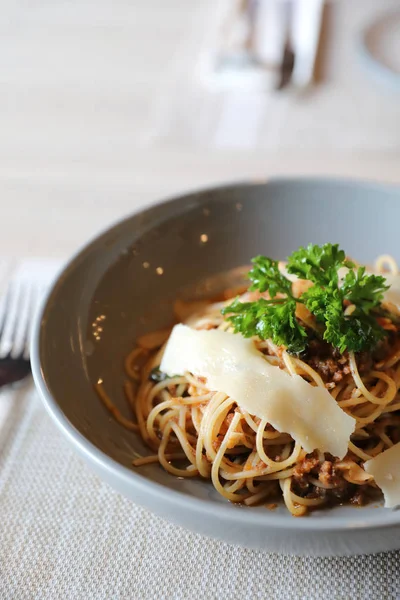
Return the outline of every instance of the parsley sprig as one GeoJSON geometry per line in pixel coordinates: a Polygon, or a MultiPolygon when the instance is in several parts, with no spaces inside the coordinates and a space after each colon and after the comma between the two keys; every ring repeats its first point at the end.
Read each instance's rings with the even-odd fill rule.
{"type": "Polygon", "coordinates": [[[342,353],[346,350],[359,351],[371,349],[387,333],[378,323],[372,312],[379,307],[388,286],[384,277],[366,273],[364,267],[355,268],[355,264],[346,259],[344,251],[340,249],[338,244],[327,244],[320,246],[311,244],[306,248],[300,248],[288,257],[287,272],[314,283],[297,298],[293,296],[291,281],[280,271],[278,261],[264,256],[259,256],[253,259],[253,267],[249,273],[251,291],[268,292],[270,299],[261,298],[253,302],[241,302],[238,298],[222,311],[233,325],[235,332],[240,333],[245,337],[257,336],[261,339],[272,339],[273,343],[286,346],[292,353],[299,353],[305,350],[307,343],[307,331],[296,317],[296,303],[303,303],[321,325],[324,340],[336,347],[342,353]],[[341,281],[339,270],[344,267],[348,269],[341,281]],[[351,305],[351,311],[345,312],[345,307],[351,305]]]}

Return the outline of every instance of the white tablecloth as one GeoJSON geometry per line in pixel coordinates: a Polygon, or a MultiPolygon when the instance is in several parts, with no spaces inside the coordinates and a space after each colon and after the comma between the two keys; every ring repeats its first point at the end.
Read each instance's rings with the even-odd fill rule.
{"type": "Polygon", "coordinates": [[[400,596],[400,552],[353,558],[295,558],[249,550],[210,540],[172,525],[152,515],[115,492],[93,475],[72,450],[53,424],[42,406],[30,383],[18,391],[0,395],[0,402],[13,402],[13,410],[0,434],[0,596],[1,600],[56,599],[86,600],[91,599],[183,599],[191,600],[195,598],[237,600],[258,598],[275,600],[337,600],[394,599],[400,596]]]}

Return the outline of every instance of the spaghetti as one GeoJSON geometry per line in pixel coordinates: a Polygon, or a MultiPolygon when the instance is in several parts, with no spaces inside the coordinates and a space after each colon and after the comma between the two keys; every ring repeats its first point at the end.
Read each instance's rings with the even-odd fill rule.
{"type": "MultiPolygon", "coordinates": [[[[200,477],[211,480],[216,490],[228,500],[249,505],[264,503],[281,494],[291,515],[300,516],[315,508],[349,501],[356,504],[365,503],[378,489],[373,478],[363,468],[364,463],[400,441],[400,339],[398,327],[389,322],[389,335],[374,354],[347,352],[340,356],[320,340],[301,358],[269,340],[252,339],[268,362],[292,375],[299,375],[312,385],[327,388],[340,407],[356,420],[356,427],[348,445],[348,453],[343,460],[317,450],[309,454],[285,432],[276,431],[269,423],[246,412],[232,398],[221,392],[208,389],[206,379],[187,373],[168,378],[159,369],[169,330],[139,338],[137,347],[125,358],[125,370],[128,378],[124,388],[127,399],[136,416],[135,423],[123,417],[106,394],[102,380],[95,387],[105,406],[124,427],[138,432],[154,454],[132,461],[135,467],[157,462],[172,475],[180,477],[200,477]]],[[[219,302],[206,306],[186,319],[192,328],[230,330],[231,325],[221,313],[221,308],[229,302],[219,302]]],[[[397,266],[391,257],[384,256],[377,260],[381,269],[389,267],[392,274],[397,273],[397,266]]],[[[304,314],[303,324],[310,326],[308,315],[304,314]]]]}

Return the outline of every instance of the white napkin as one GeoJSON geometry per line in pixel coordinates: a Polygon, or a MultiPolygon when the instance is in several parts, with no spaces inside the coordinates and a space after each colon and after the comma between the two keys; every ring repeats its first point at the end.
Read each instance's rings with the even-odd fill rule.
{"type": "Polygon", "coordinates": [[[302,89],[312,82],[314,68],[321,27],[324,0],[257,0],[219,0],[216,4],[216,8],[199,63],[198,70],[199,76],[203,83],[214,89],[235,88],[248,91],[272,91],[277,83],[284,49],[288,36],[295,54],[295,64],[291,82],[295,88],[302,89]]]}

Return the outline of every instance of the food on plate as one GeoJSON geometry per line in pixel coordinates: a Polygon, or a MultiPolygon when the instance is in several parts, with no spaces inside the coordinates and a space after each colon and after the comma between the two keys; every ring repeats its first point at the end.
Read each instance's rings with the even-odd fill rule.
{"type": "Polygon", "coordinates": [[[249,289],[238,289],[237,296],[210,303],[176,303],[179,322],[172,329],[149,334],[140,338],[125,362],[127,377],[125,392],[136,418],[132,421],[121,414],[106,392],[106,382],[99,380],[95,387],[107,407],[121,424],[139,433],[154,454],[134,459],[133,464],[138,467],[156,461],[173,476],[209,478],[218,492],[227,499],[249,505],[269,503],[281,494],[289,512],[300,517],[313,509],[350,502],[359,506],[381,491],[388,507],[400,504],[400,348],[400,279],[394,259],[386,256],[379,258],[374,272],[353,262],[337,244],[328,243],[321,246],[311,244],[292,253],[284,263],[264,256],[255,257],[249,275],[249,289]]]}

